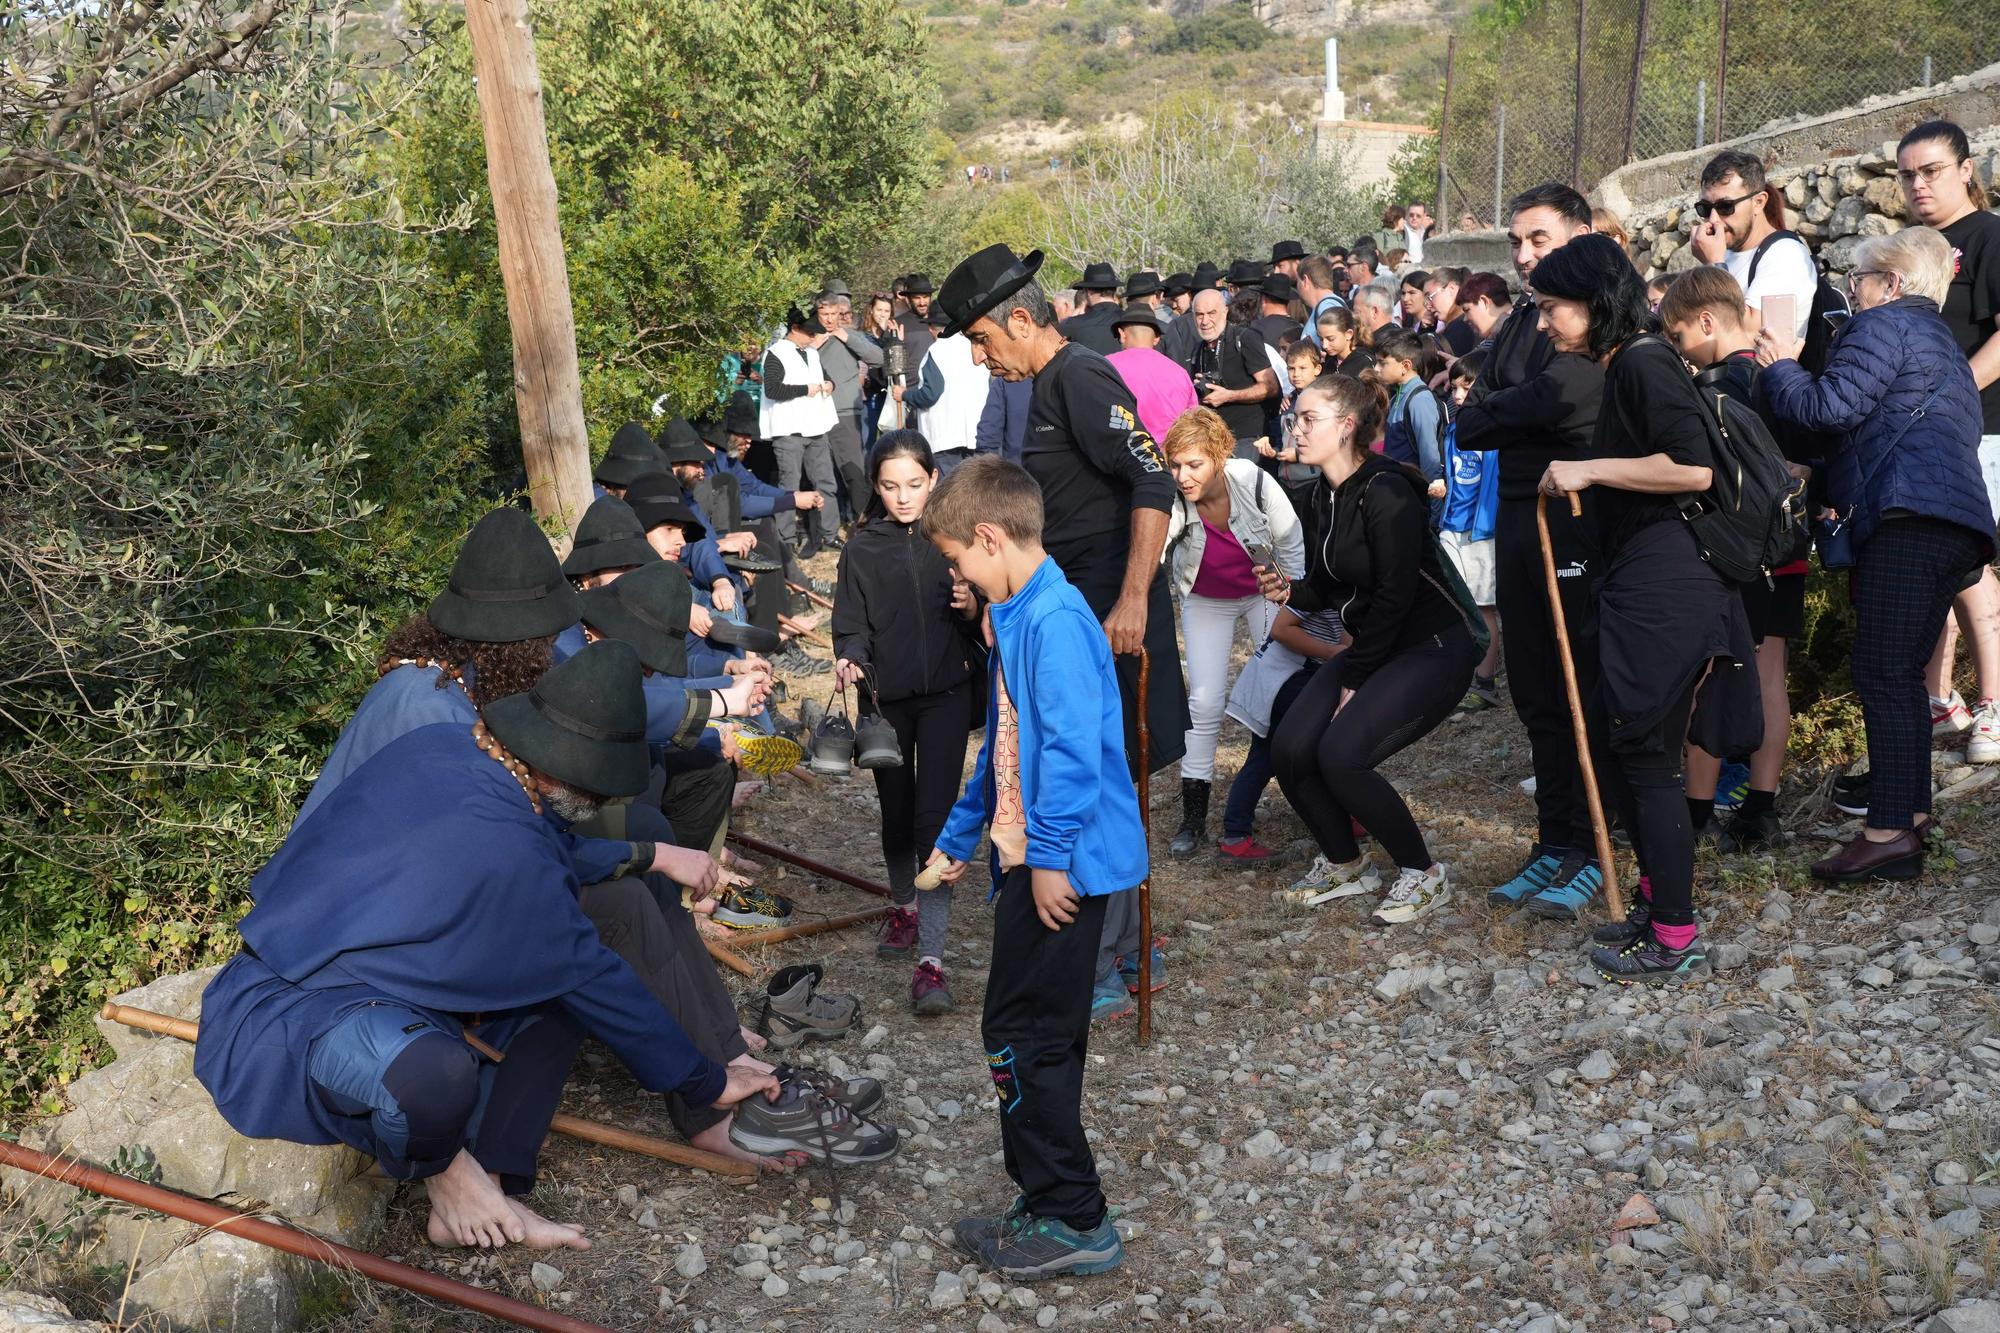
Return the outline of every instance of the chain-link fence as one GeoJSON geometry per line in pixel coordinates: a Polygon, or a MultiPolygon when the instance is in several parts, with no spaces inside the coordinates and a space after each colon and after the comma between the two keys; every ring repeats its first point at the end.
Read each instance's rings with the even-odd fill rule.
{"type": "Polygon", "coordinates": [[[1625,162],[1695,148],[1752,132],[1772,121],[1831,112],[1873,96],[1915,89],[1963,75],[2000,59],[2000,5],[1952,0],[1878,0],[1868,5],[1837,6],[1766,0],[1546,0],[1530,8],[1493,6],[1461,24],[1453,34],[1441,149],[1446,185],[1440,215],[1493,222],[1507,194],[1543,180],[1564,180],[1585,188],[1625,162]]]}

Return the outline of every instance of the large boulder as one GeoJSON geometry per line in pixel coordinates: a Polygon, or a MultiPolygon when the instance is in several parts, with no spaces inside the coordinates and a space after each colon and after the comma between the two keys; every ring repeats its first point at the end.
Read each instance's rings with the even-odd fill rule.
{"type": "Polygon", "coordinates": [[[74,1318],[62,1303],[51,1298],[17,1290],[2,1290],[0,1294],[0,1333],[109,1333],[108,1326],[99,1322],[74,1318]]]}

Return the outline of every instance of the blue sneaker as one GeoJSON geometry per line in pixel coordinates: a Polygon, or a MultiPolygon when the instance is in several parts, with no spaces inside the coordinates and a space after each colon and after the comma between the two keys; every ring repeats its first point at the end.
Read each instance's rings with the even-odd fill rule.
{"type": "MultiPolygon", "coordinates": [[[[1150,978],[1152,991],[1156,993],[1165,988],[1167,974],[1164,953],[1156,940],[1151,950],[1150,978]]],[[[1117,959],[1117,967],[1129,993],[1136,995],[1139,991],[1139,970],[1137,960],[1120,955],[1117,959]]]]}
{"type": "Polygon", "coordinates": [[[1718,813],[1734,810],[1739,807],[1747,794],[1750,777],[1749,769],[1746,764],[1731,760],[1723,763],[1717,783],[1714,808],[1718,813]]]}
{"type": "Polygon", "coordinates": [[[1552,881],[1527,902],[1528,910],[1541,917],[1565,921],[1576,921],[1582,911],[1602,890],[1602,873],[1595,859],[1584,852],[1573,851],[1565,854],[1552,881]]]}
{"type": "Polygon", "coordinates": [[[1537,843],[1522,866],[1510,880],[1490,890],[1487,896],[1489,904],[1495,906],[1515,906],[1546,888],[1554,877],[1560,864],[1561,851],[1537,843]]]}
{"type": "Polygon", "coordinates": [[[1091,1018],[1093,1023],[1126,1017],[1136,1012],[1136,1006],[1128,990],[1122,973],[1115,967],[1108,976],[1097,981],[1093,991],[1091,1018]]]}
{"type": "Polygon", "coordinates": [[[1095,1228],[1080,1232],[1059,1220],[1023,1213],[1005,1222],[997,1233],[980,1245],[979,1260],[987,1267],[1013,1281],[1030,1282],[1054,1277],[1081,1276],[1106,1272],[1121,1266],[1124,1257],[1122,1243],[1108,1212],[1095,1228]]]}

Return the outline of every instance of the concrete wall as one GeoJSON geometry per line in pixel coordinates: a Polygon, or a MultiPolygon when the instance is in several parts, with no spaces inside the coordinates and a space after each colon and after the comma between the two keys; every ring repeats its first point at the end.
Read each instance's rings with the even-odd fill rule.
{"type": "Polygon", "coordinates": [[[1315,150],[1320,159],[1340,157],[1346,160],[1352,180],[1363,188],[1388,183],[1392,177],[1391,163],[1398,151],[1412,138],[1436,134],[1435,130],[1419,125],[1349,120],[1339,121],[1320,120],[1315,123],[1315,150]]]}

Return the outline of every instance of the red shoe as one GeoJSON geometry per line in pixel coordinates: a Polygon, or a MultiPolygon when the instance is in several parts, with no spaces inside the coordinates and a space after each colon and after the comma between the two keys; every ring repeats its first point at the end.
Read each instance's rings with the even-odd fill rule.
{"type": "Polygon", "coordinates": [[[1240,861],[1253,862],[1269,860],[1279,855],[1276,851],[1260,843],[1252,835],[1247,835],[1240,840],[1220,842],[1218,846],[1218,854],[1240,861]]]}
{"type": "Polygon", "coordinates": [[[927,961],[918,963],[913,975],[911,990],[913,1012],[920,1016],[930,1016],[950,1012],[954,1006],[942,969],[937,965],[927,961]]]}
{"type": "Polygon", "coordinates": [[[918,914],[914,908],[893,908],[882,921],[878,943],[878,956],[888,958],[905,956],[916,946],[918,930],[918,914]]]}
{"type": "Polygon", "coordinates": [[[1352,835],[1357,842],[1369,840],[1370,836],[1369,832],[1357,818],[1350,817],[1352,835]]]}

